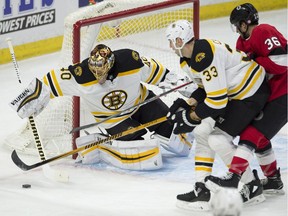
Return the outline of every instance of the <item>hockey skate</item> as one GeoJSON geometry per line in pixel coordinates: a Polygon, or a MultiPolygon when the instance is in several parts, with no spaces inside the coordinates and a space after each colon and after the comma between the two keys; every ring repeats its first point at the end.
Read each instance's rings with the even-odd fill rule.
{"type": "Polygon", "coordinates": [[[234,173],[228,172],[226,176],[220,177],[213,176],[211,175],[206,177],[205,180],[205,184],[209,190],[210,190],[215,193],[216,192],[220,189],[220,187],[238,188],[239,180],[240,182],[241,176],[239,175],[234,173]]]}
{"type": "Polygon", "coordinates": [[[243,185],[242,190],[241,188],[240,193],[242,197],[244,205],[248,206],[260,203],[266,200],[263,194],[263,187],[259,178],[256,170],[253,170],[253,175],[254,173],[255,180],[243,185]]]}
{"type": "MultiPolygon", "coordinates": [[[[254,178],[256,178],[252,181],[248,183],[243,185],[242,189],[240,190],[240,194],[243,200],[244,205],[251,205],[263,202],[265,198],[263,194],[263,187],[261,183],[256,170],[253,170],[254,178]]],[[[208,189],[215,193],[216,192],[220,190],[220,187],[227,187],[238,188],[238,186],[241,176],[233,173],[228,173],[226,176],[222,177],[209,176],[205,178],[205,184],[208,189]]]]}
{"type": "Polygon", "coordinates": [[[281,179],[280,170],[280,168],[279,168],[274,176],[268,177],[264,179],[261,179],[261,183],[263,187],[263,193],[266,194],[271,194],[284,195],[285,193],[283,189],[283,183],[281,179]]]}
{"type": "Polygon", "coordinates": [[[211,197],[210,191],[206,188],[204,183],[198,182],[196,182],[193,191],[183,194],[177,195],[177,201],[176,206],[183,209],[197,211],[208,211],[209,209],[209,205],[210,195],[211,197]]]}

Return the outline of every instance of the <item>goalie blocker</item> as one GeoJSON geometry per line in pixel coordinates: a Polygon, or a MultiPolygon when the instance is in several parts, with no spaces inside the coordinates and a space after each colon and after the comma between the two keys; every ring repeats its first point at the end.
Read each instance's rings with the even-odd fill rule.
{"type": "Polygon", "coordinates": [[[32,81],[16,98],[11,101],[9,105],[11,106],[13,110],[15,110],[20,118],[25,119],[23,118],[27,118],[30,116],[37,116],[48,104],[50,100],[50,93],[49,89],[38,79],[36,78],[32,80],[32,81]]]}

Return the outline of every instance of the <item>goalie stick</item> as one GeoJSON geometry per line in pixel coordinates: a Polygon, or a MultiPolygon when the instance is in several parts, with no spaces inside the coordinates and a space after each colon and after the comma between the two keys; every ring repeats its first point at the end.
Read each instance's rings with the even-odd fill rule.
{"type": "Polygon", "coordinates": [[[140,107],[153,101],[159,98],[177,90],[186,86],[193,83],[193,81],[189,81],[191,82],[188,82],[176,87],[162,93],[151,98],[133,106],[108,117],[98,122],[81,126],[79,127],[73,128],[70,133],[72,133],[85,129],[95,126],[99,125],[104,122],[116,117],[120,116],[121,115],[127,114],[135,109],[140,107]]]}
{"type": "MultiPolygon", "coordinates": [[[[35,144],[37,150],[39,155],[39,157],[43,162],[46,159],[44,149],[37,127],[35,120],[33,116],[30,116],[28,119],[29,124],[32,134],[35,144]]],[[[67,173],[62,171],[61,173],[59,170],[54,170],[48,165],[47,165],[43,167],[43,172],[46,177],[55,181],[62,182],[67,182],[69,181],[69,177],[67,173]]],[[[19,67],[16,58],[11,38],[6,38],[6,42],[7,42],[12,60],[16,73],[18,80],[18,81],[21,85],[20,72],[19,67]]]]}
{"type": "Polygon", "coordinates": [[[26,171],[45,165],[52,162],[60,159],[87,149],[91,149],[92,150],[98,147],[97,146],[97,145],[116,139],[127,135],[138,131],[151,126],[158,124],[167,120],[166,116],[154,120],[146,123],[119,133],[106,138],[84,146],[80,147],[76,149],[59,155],[46,160],[43,160],[37,163],[30,165],[25,164],[19,157],[17,154],[16,150],[13,151],[11,155],[12,160],[15,164],[16,165],[23,170],[26,171]]]}

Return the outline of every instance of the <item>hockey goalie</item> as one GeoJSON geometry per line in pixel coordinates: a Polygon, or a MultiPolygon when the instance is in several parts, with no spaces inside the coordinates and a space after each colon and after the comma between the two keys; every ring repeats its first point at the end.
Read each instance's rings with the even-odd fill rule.
{"type": "MultiPolygon", "coordinates": [[[[52,70],[44,76],[42,80],[35,78],[24,91],[17,96],[9,105],[18,113],[21,118],[26,118],[30,116],[37,116],[47,105],[51,99],[63,96],[79,96],[85,104],[87,108],[92,115],[96,122],[102,122],[100,126],[105,130],[105,134],[95,133],[79,137],[76,141],[77,147],[84,146],[99,140],[106,136],[110,136],[152,121],[159,118],[167,115],[169,109],[167,105],[159,98],[141,106],[135,106],[144,101],[157,96],[142,83],[157,85],[165,83],[177,82],[176,74],[171,72],[157,60],[139,55],[137,51],[129,49],[112,50],[107,46],[103,44],[98,44],[91,52],[89,57],[78,63],[65,68],[52,70]],[[120,112],[134,106],[135,107],[131,112],[122,114],[120,112]],[[106,121],[109,116],[116,116],[111,118],[106,121]]],[[[102,161],[123,169],[138,170],[154,170],[162,167],[162,162],[161,147],[177,156],[188,156],[192,147],[193,135],[190,133],[177,135],[172,133],[174,125],[166,121],[160,123],[100,145],[95,148],[84,151],[79,154],[77,161],[86,164],[96,163],[102,161]],[[154,134],[147,139],[147,132],[154,134]]]]}

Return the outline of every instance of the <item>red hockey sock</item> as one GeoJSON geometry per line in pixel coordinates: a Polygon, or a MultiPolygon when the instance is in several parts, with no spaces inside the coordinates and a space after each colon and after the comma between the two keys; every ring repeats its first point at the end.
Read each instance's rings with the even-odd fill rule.
{"type": "Polygon", "coordinates": [[[274,176],[277,170],[277,163],[278,162],[274,161],[272,163],[265,165],[260,165],[261,169],[262,169],[263,173],[266,177],[269,177],[274,176]]]}
{"type": "Polygon", "coordinates": [[[232,160],[231,165],[229,169],[229,172],[235,173],[239,175],[243,175],[242,174],[247,168],[249,164],[249,163],[246,159],[235,156],[234,156],[232,160]]]}

